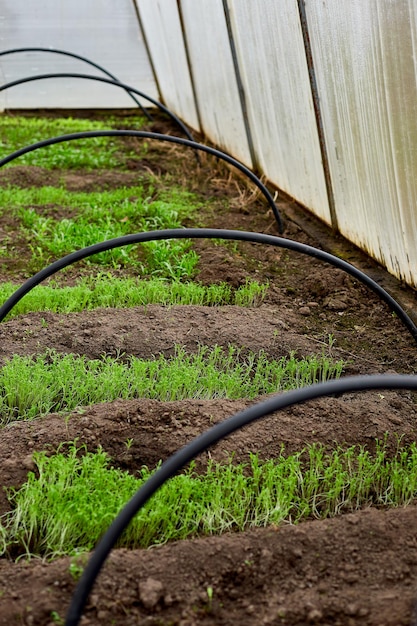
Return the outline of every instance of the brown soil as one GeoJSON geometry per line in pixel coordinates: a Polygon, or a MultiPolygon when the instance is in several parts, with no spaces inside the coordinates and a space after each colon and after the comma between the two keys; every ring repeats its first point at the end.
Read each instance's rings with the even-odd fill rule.
{"type": "MultiPolygon", "coordinates": [[[[114,550],[98,579],[83,616],[81,624],[142,624],[148,626],[239,625],[354,625],[381,626],[410,624],[417,595],[417,547],[414,506],[391,510],[366,509],[332,519],[183,541],[148,550],[114,550]]],[[[200,345],[231,344],[253,351],[265,350],[273,358],[295,351],[300,355],[322,352],[348,361],[345,374],[414,373],[417,365],[416,343],[401,323],[375,295],[349,276],[320,262],[281,249],[250,244],[219,245],[200,240],[194,244],[201,257],[199,278],[203,283],[226,281],[237,287],[249,277],[271,282],[265,302],[247,310],[234,307],[147,307],[124,310],[104,309],[68,315],[30,313],[3,323],[0,328],[0,361],[17,354],[37,354],[50,347],[61,353],[74,352],[94,359],[103,354],[171,355],[177,343],[190,352],[200,345]]],[[[165,403],[151,400],[118,401],[80,409],[64,421],[63,415],[48,415],[29,423],[12,423],[3,429],[0,441],[0,472],[4,488],[20,486],[34,467],[32,456],[34,450],[56,450],[61,442],[77,439],[93,451],[101,444],[116,465],[133,473],[144,464],[152,467],[211,426],[252,403],[245,400],[191,400],[165,403]],[[128,451],[125,442],[130,438],[134,442],[128,451]]],[[[307,443],[322,442],[329,451],[338,445],[363,445],[373,452],[376,440],[387,436],[387,445],[393,453],[401,436],[404,445],[416,441],[416,399],[408,392],[383,391],[322,399],[275,414],[233,435],[210,450],[210,457],[224,461],[232,451],[239,462],[255,451],[264,459],[277,457],[283,443],[289,453],[301,450],[307,443]]],[[[161,187],[168,184],[167,171],[211,201],[201,209],[198,225],[247,230],[277,234],[276,226],[262,199],[233,174],[206,158],[197,170],[192,155],[151,144],[146,163],[133,161],[124,172],[47,172],[41,168],[18,165],[0,172],[0,183],[27,186],[66,184],[69,190],[93,190],[138,184],[138,178],[153,170],[161,187]],[[224,199],[228,197],[231,209],[224,209],[224,199]]],[[[66,557],[50,563],[37,559],[15,562],[0,558],[0,624],[26,624],[32,626],[56,623],[65,613],[75,586],[66,557]]],[[[333,251],[368,272],[402,301],[412,316],[417,312],[417,297],[342,239],[332,237],[330,232],[289,199],[281,199],[278,206],[285,219],[286,237],[333,251]]],[[[0,232],[14,240],[15,261],[4,259],[1,280],[23,281],[31,255],[26,243],[16,236],[18,226],[8,214],[0,216],[0,232]]],[[[58,280],[71,283],[78,274],[95,271],[88,267],[73,268],[58,280]]],[[[10,508],[5,492],[0,496],[0,514],[10,508]]],[[[60,207],[41,207],[45,214],[59,216],[60,207]]],[[[197,468],[205,467],[207,453],[197,460],[197,468]]],[[[158,121],[155,128],[166,131],[169,126],[158,121]]],[[[114,274],[126,275],[123,267],[114,274]]]]}

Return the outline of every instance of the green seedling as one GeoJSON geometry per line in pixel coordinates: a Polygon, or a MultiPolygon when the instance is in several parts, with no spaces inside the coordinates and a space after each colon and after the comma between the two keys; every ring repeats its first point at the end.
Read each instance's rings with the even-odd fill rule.
{"type": "MultiPolygon", "coordinates": [[[[22,299],[12,310],[8,317],[39,311],[47,311],[59,313],[69,313],[100,308],[126,308],[151,304],[172,305],[190,305],[211,306],[234,305],[245,307],[259,305],[266,295],[268,287],[251,281],[235,290],[225,283],[204,286],[194,282],[182,283],[178,281],[169,282],[161,278],[155,278],[148,280],[141,280],[137,278],[118,278],[108,274],[101,273],[94,277],[80,279],[75,286],[61,287],[55,281],[49,285],[39,285],[22,299]]],[[[9,283],[2,283],[0,287],[0,301],[4,302],[19,286],[9,283]]]]}
{"type": "Polygon", "coordinates": [[[64,620],[59,614],[57,611],[51,611],[50,616],[52,621],[59,626],[63,626],[64,624],[64,620]]]}
{"type": "MultiPolygon", "coordinates": [[[[417,444],[401,448],[392,456],[388,456],[386,442],[377,442],[376,453],[372,455],[362,447],[339,448],[328,454],[322,445],[310,445],[298,453],[286,456],[283,449],[277,458],[262,462],[257,455],[251,455],[248,463],[234,464],[231,460],[223,465],[210,460],[205,473],[196,473],[194,464],[182,474],[175,476],[155,493],[151,499],[136,515],[118,542],[118,546],[127,548],[144,547],[187,538],[297,522],[310,518],[325,518],[371,506],[384,507],[402,506],[414,501],[417,493],[417,444]]],[[[107,454],[100,448],[95,454],[71,444],[67,453],[59,452],[51,456],[46,453],[34,453],[37,472],[29,473],[27,482],[19,489],[8,491],[12,509],[1,519],[1,553],[35,554],[48,558],[92,549],[121,509],[153,473],[144,466],[137,477],[113,467],[107,454]]],[[[212,601],[214,590],[207,588],[207,598],[212,601]]]]}
{"type": "Polygon", "coordinates": [[[213,593],[214,595],[213,587],[209,586],[208,586],[206,591],[208,600],[208,610],[210,613],[212,609],[213,599],[213,593]]]}
{"type": "MultiPolygon", "coordinates": [[[[91,169],[119,167],[123,165],[124,158],[122,152],[128,157],[137,156],[134,152],[127,148],[125,142],[117,138],[94,138],[59,144],[24,155],[18,159],[20,164],[34,164],[48,169],[61,168],[82,168],[91,169]]],[[[93,130],[105,130],[120,124],[114,117],[97,121],[67,118],[49,119],[32,118],[3,115],[0,121],[0,159],[25,145],[57,135],[93,130]]],[[[146,120],[138,117],[136,121],[136,127],[141,127],[146,120]]]]}
{"type": "MultiPolygon", "coordinates": [[[[181,220],[195,212],[196,203],[188,192],[177,192],[174,199],[148,202],[144,186],[99,192],[83,193],[71,193],[63,188],[47,187],[25,190],[10,188],[0,191],[0,205],[14,212],[22,227],[32,254],[31,269],[35,272],[52,258],[58,258],[76,250],[104,240],[116,238],[135,232],[181,227],[181,220]],[[37,212],[37,206],[56,205],[65,207],[68,216],[56,219],[37,212]]],[[[129,265],[140,268],[142,274],[155,274],[175,279],[194,276],[198,256],[190,249],[191,242],[183,239],[150,242],[141,246],[131,245],[113,249],[90,258],[87,262],[116,267],[129,265]]]]}
{"type": "Polygon", "coordinates": [[[73,580],[78,581],[81,577],[84,571],[85,566],[88,560],[88,555],[85,553],[72,558],[69,567],[69,572],[73,580]]]}
{"type": "Polygon", "coordinates": [[[91,360],[84,357],[71,354],[62,355],[51,351],[33,358],[15,355],[0,368],[0,423],[4,425],[18,419],[31,419],[52,412],[70,412],[100,402],[110,402],[117,398],[127,399],[146,398],[170,401],[192,398],[208,399],[215,398],[254,398],[260,395],[299,387],[339,377],[344,367],[344,361],[333,362],[323,355],[297,359],[293,353],[278,360],[270,360],[264,352],[244,354],[232,345],[225,349],[219,346],[211,348],[201,346],[196,354],[187,354],[183,348],[176,347],[174,356],[168,359],[162,355],[153,359],[140,359],[133,356],[126,358],[113,358],[109,356],[91,360]]]}

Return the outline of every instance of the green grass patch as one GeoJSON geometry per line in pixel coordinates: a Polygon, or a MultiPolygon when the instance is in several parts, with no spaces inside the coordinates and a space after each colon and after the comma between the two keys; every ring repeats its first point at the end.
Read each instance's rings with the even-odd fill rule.
{"type": "Polygon", "coordinates": [[[196,354],[188,354],[178,346],[173,357],[168,359],[161,355],[151,360],[140,359],[132,356],[116,359],[109,357],[91,360],[83,356],[63,355],[52,352],[34,358],[15,355],[0,369],[0,424],[4,425],[15,420],[27,420],[52,412],[72,411],[78,407],[117,399],[153,398],[163,401],[170,401],[188,398],[202,399],[223,398],[254,398],[260,395],[291,389],[341,376],[344,361],[332,361],[323,355],[297,359],[293,353],[276,361],[268,359],[264,352],[243,354],[242,351],[231,346],[226,351],[218,346],[211,348],[202,346],[196,354]]]}
{"type": "MultiPolygon", "coordinates": [[[[250,281],[235,290],[226,283],[214,284],[206,286],[191,282],[168,281],[160,278],[145,280],[137,278],[117,278],[108,274],[99,275],[80,279],[75,286],[60,287],[57,283],[38,286],[27,294],[11,311],[8,318],[31,312],[40,312],[70,313],[101,308],[125,308],[155,304],[168,306],[175,305],[190,305],[211,306],[234,305],[245,307],[260,305],[266,294],[269,285],[262,285],[254,281],[250,281]]],[[[4,302],[15,292],[18,286],[10,283],[1,283],[0,288],[0,302],[4,302]]]]}
{"type": "MultiPolygon", "coordinates": [[[[50,169],[58,168],[109,169],[122,166],[125,156],[137,156],[137,154],[125,149],[123,145],[123,140],[116,138],[89,138],[55,145],[40,149],[22,156],[10,165],[35,165],[50,169]]],[[[92,130],[107,130],[121,125],[120,119],[110,117],[101,121],[69,118],[31,118],[20,116],[1,115],[0,120],[0,158],[4,158],[12,152],[28,145],[59,135],[92,130]]],[[[146,122],[145,118],[139,116],[134,121],[129,116],[129,128],[135,127],[138,131],[146,122]]]]}
{"type": "MultiPolygon", "coordinates": [[[[231,462],[221,465],[211,461],[205,474],[197,475],[192,467],[183,474],[176,476],[161,488],[136,516],[119,541],[119,546],[131,548],[161,544],[169,541],[279,524],[286,522],[296,523],[307,518],[324,518],[370,506],[403,506],[415,500],[417,487],[417,445],[401,449],[389,459],[383,443],[378,443],[376,455],[372,456],[362,447],[339,448],[328,454],[321,445],[313,445],[294,455],[285,456],[283,450],[279,458],[262,463],[256,455],[251,455],[249,463],[235,465],[231,462]]],[[[34,454],[38,476],[31,472],[26,483],[18,490],[9,494],[14,510],[4,516],[0,527],[1,553],[33,554],[51,557],[91,550],[124,505],[152,473],[144,466],[138,478],[112,467],[104,450],[82,454],[73,443],[67,455],[60,452],[50,457],[43,452],[34,454]]]]}
{"type": "MultiPolygon", "coordinates": [[[[63,188],[48,187],[27,189],[7,188],[0,191],[0,206],[2,210],[14,212],[18,219],[32,255],[30,266],[31,271],[37,271],[49,262],[77,250],[99,242],[137,232],[163,229],[180,228],[184,219],[191,216],[197,209],[198,203],[196,196],[188,192],[175,189],[168,194],[161,193],[158,200],[151,199],[155,192],[151,186],[141,186],[99,192],[81,193],[69,192],[63,188]],[[48,206],[52,210],[59,206],[61,215],[68,211],[68,217],[55,218],[48,216],[48,206]]],[[[135,266],[143,273],[178,279],[188,279],[194,276],[199,256],[190,248],[192,244],[189,240],[174,239],[149,242],[142,245],[131,245],[113,249],[90,258],[87,262],[114,267],[135,266]]]]}
{"type": "MultiPolygon", "coordinates": [[[[32,221],[36,216],[31,217],[31,213],[36,212],[37,207],[60,206],[66,209],[75,209],[78,214],[86,213],[93,218],[101,217],[104,212],[111,212],[115,218],[134,221],[146,218],[156,220],[155,225],[157,225],[161,210],[154,197],[156,193],[151,181],[147,180],[138,185],[96,192],[80,192],[68,191],[64,186],[58,187],[49,186],[22,188],[11,186],[0,188],[0,205],[2,211],[10,212],[12,209],[15,213],[26,206],[30,211],[22,211],[21,215],[24,225],[32,226],[32,221]]],[[[195,194],[178,188],[174,188],[167,191],[158,191],[158,200],[171,207],[179,220],[187,217],[195,211],[198,199],[195,194]]]]}

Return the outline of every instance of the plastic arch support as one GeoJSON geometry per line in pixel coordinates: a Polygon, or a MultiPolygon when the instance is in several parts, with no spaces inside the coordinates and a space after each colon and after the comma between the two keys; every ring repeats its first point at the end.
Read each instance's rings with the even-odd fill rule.
{"type": "MultiPolygon", "coordinates": [[[[42,47],[26,47],[22,48],[17,48],[0,51],[0,57],[3,56],[19,53],[32,52],[40,52],[57,54],[66,56],[80,60],[99,70],[116,82],[120,82],[118,78],[104,67],[81,55],[71,52],[58,49],[42,47]]],[[[153,120],[152,116],[145,109],[137,98],[128,90],[126,90],[127,93],[142,111],[145,116],[151,121],[153,120]]]]}
{"type": "Polygon", "coordinates": [[[92,75],[76,73],[50,73],[46,74],[38,75],[26,77],[4,84],[0,86],[0,92],[16,86],[30,82],[46,79],[63,78],[76,78],[88,80],[93,80],[116,86],[141,97],[147,100],[164,112],[179,126],[189,140],[193,141],[193,137],[189,130],[179,118],[165,106],[156,100],[152,98],[143,92],[133,87],[119,81],[104,77],[92,75]]]}
{"type": "Polygon", "coordinates": [[[344,271],[354,277],[367,286],[381,298],[401,320],[417,343],[417,327],[400,305],[377,283],[364,273],[342,259],[313,247],[291,240],[265,234],[232,230],[197,228],[187,228],[183,229],[173,229],[135,233],[104,241],[81,249],[63,257],[40,271],[29,279],[16,291],[9,298],[0,308],[0,322],[23,297],[37,285],[57,272],[74,263],[98,253],[126,245],[151,241],[173,239],[201,239],[205,238],[241,241],[271,245],[295,251],[321,260],[344,271]]]}
{"type": "Polygon", "coordinates": [[[145,131],[125,130],[105,130],[101,131],[88,131],[58,136],[35,143],[17,150],[0,160],[0,168],[23,155],[41,148],[56,144],[80,139],[100,137],[127,136],[132,136],[174,143],[190,147],[197,151],[202,151],[212,155],[232,165],[244,174],[258,187],[265,197],[271,208],[278,225],[279,232],[283,233],[283,222],[272,196],[266,187],[256,175],[251,170],[229,155],[223,152],[200,143],[178,137],[145,131]]]}

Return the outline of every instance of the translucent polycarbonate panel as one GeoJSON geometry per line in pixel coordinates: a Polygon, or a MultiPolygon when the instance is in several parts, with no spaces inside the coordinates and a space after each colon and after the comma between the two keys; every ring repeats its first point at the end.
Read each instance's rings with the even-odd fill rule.
{"type": "Polygon", "coordinates": [[[347,2],[306,0],[306,9],[326,138],[329,151],[330,167],[339,227],[344,235],[386,266],[389,271],[417,287],[417,20],[415,0],[351,0],[347,2]]]}
{"type": "Polygon", "coordinates": [[[136,0],[149,51],[157,78],[159,88],[165,104],[174,112],[187,122],[193,129],[200,129],[186,54],[178,7],[176,0],[136,0]]]}
{"type": "MultiPolygon", "coordinates": [[[[158,95],[154,78],[132,0],[1,0],[0,5],[0,50],[24,47],[48,47],[61,49],[85,56],[109,70],[120,80],[143,91],[157,100],[158,95]]],[[[0,108],[120,108],[137,106],[121,89],[96,82],[77,79],[51,79],[17,86],[0,93],[0,108]]],[[[2,84],[30,75],[50,73],[67,72],[102,75],[98,70],[78,60],[47,53],[20,53],[0,58],[0,80],[2,84]]]]}
{"type": "Polygon", "coordinates": [[[181,0],[180,4],[191,66],[202,130],[213,142],[249,166],[252,165],[239,94],[222,1],[218,0],[181,0]]]}
{"type": "Polygon", "coordinates": [[[257,160],[261,170],[280,188],[306,206],[326,222],[330,224],[330,215],[316,122],[314,111],[305,52],[297,5],[293,0],[257,0],[228,0],[231,21],[242,80],[245,93],[252,137],[257,160]]]}

